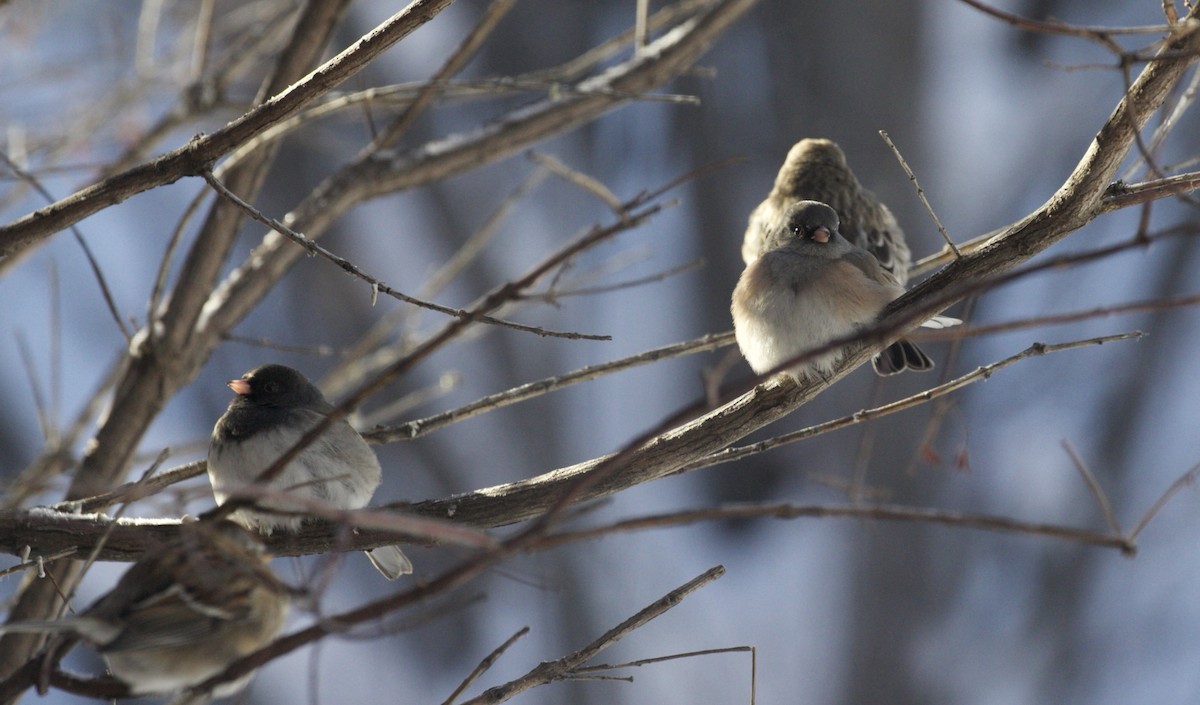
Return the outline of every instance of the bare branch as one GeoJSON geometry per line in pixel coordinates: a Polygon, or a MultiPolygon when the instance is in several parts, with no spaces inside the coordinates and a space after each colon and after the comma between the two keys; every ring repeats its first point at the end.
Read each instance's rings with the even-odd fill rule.
{"type": "Polygon", "coordinates": [[[1099,483],[1085,462],[1070,442],[1064,439],[1062,443],[1064,448],[1070,457],[1074,465],[1085,481],[1113,535],[1119,535],[1123,533],[1115,516],[1107,497],[1099,483]]]}
{"type": "Polygon", "coordinates": [[[1105,37],[1111,35],[1150,34],[1161,34],[1170,32],[1173,28],[1173,24],[1130,27],[1102,27],[1076,26],[1057,21],[1042,21],[1029,19],[1015,14],[999,10],[977,0],[959,0],[962,2],[982,12],[1019,28],[1037,32],[1089,38],[1105,37]]]}
{"type": "MultiPolygon", "coordinates": [[[[265,482],[274,477],[306,447],[312,443],[336,421],[344,417],[371,395],[394,381],[435,350],[462,333],[477,318],[516,298],[522,292],[572,257],[628,229],[635,228],[663,208],[662,204],[655,203],[647,206],[641,197],[629,202],[618,222],[605,227],[597,226],[549,256],[518,278],[495,288],[471,308],[467,317],[458,318],[445,324],[441,330],[413,348],[408,354],[391,364],[333,409],[257,477],[257,482],[265,482]]],[[[241,506],[237,500],[231,500],[203,515],[209,518],[224,517],[241,506]]]]}
{"type": "MultiPolygon", "coordinates": [[[[125,471],[143,433],[174,391],[199,368],[199,358],[190,366],[185,352],[203,356],[190,341],[192,326],[232,243],[241,214],[224,201],[216,202],[179,275],[179,281],[158,321],[150,321],[131,343],[129,353],[115,374],[115,390],[108,407],[108,413],[88,445],[82,465],[73,478],[66,498],[73,499],[108,490],[125,471]]],[[[170,163],[185,164],[194,157],[185,149],[151,162],[146,169],[135,169],[104,181],[0,229],[0,271],[17,259],[14,255],[93,212],[151,186],[176,180],[170,163]],[[164,172],[155,172],[155,165],[164,166],[164,172]]],[[[300,11],[290,41],[275,62],[259,100],[279,92],[303,76],[318,59],[329,35],[349,3],[345,0],[309,1],[300,11]]],[[[57,611],[61,601],[51,585],[73,583],[82,565],[74,560],[57,563],[46,580],[27,585],[9,615],[10,620],[45,618],[57,611]]],[[[42,635],[4,635],[0,640],[0,675],[15,671],[41,644],[42,635]]],[[[258,192],[275,150],[267,148],[229,175],[235,189],[248,193],[258,192]]],[[[245,122],[239,119],[227,127],[226,138],[236,133],[245,122]]],[[[271,115],[270,109],[255,115],[271,115]]],[[[263,106],[279,105],[273,100],[263,106]]],[[[304,85],[320,85],[319,80],[304,85]]]]}
{"type": "Polygon", "coordinates": [[[133,502],[145,497],[153,495],[174,484],[205,474],[207,470],[206,461],[200,460],[177,467],[165,472],[121,485],[108,492],[76,500],[68,500],[51,506],[50,509],[67,513],[84,514],[98,511],[117,503],[133,502]]]}
{"type": "Polygon", "coordinates": [[[502,685],[491,688],[475,698],[465,701],[462,705],[495,705],[534,687],[565,678],[573,671],[624,636],[675,606],[691,593],[721,577],[726,572],[722,566],[717,566],[672,591],[610,630],[578,651],[554,661],[542,663],[521,677],[502,685]]]}
{"type": "Polygon", "coordinates": [[[703,337],[654,349],[630,357],[585,367],[573,372],[527,383],[509,390],[488,396],[456,409],[391,427],[377,428],[362,434],[371,443],[381,443],[418,438],[452,423],[470,418],[479,414],[523,401],[569,386],[615,372],[686,354],[704,351],[730,345],[733,341],[732,331],[703,337]]]}
{"type": "Polygon", "coordinates": [[[414,0],[409,6],[394,15],[354,44],[287,89],[212,134],[196,137],[187,144],[149,162],[108,178],[0,228],[0,271],[22,251],[87,216],[148,189],[199,174],[217,159],[262,130],[294,113],[306,104],[356,73],[381,53],[438,14],[452,0],[414,0]]]}
{"type": "Polygon", "coordinates": [[[1154,503],[1138,521],[1129,535],[1129,539],[1133,541],[1174,495],[1184,488],[1195,484],[1197,477],[1200,477],[1200,464],[1197,464],[1172,483],[1159,499],[1154,503]]]}
{"type": "Polygon", "coordinates": [[[514,643],[520,638],[528,634],[530,630],[529,626],[524,626],[503,643],[486,656],[480,663],[458,686],[443,703],[443,705],[453,705],[454,701],[473,683],[494,664],[497,659],[514,643]]]}
{"type": "Polygon", "coordinates": [[[371,284],[372,298],[379,292],[403,302],[462,319],[472,318],[480,322],[535,334],[546,337],[604,341],[611,340],[611,336],[566,332],[558,332],[508,321],[485,315],[474,315],[467,311],[444,306],[412,297],[395,290],[377,278],[365,272],[349,261],[329,251],[304,235],[265,215],[232,192],[214,176],[212,172],[207,170],[202,174],[206,181],[222,196],[252,217],[306,249],[310,254],[319,255],[353,276],[371,284]]]}
{"type": "Polygon", "coordinates": [[[1055,538],[1098,547],[1115,548],[1130,556],[1137,551],[1132,539],[1125,536],[1038,522],[1026,522],[1002,516],[973,514],[956,511],[882,504],[874,505],[857,503],[848,505],[797,505],[790,503],[766,504],[726,505],[712,508],[689,510],[630,519],[595,528],[554,533],[537,543],[539,548],[547,548],[617,533],[677,526],[703,521],[730,519],[771,517],[783,519],[845,517],[864,519],[928,523],[990,531],[1055,538]]]}
{"type": "Polygon", "coordinates": [[[988,379],[996,372],[1028,358],[1087,346],[1098,345],[1123,340],[1136,340],[1144,336],[1140,331],[1125,333],[1057,344],[1035,343],[1024,350],[997,362],[982,366],[957,378],[921,392],[875,408],[860,410],[855,413],[752,444],[727,448],[681,466],[674,474],[682,473],[705,467],[737,460],[785,445],[910,409],[951,393],[976,382],[988,379]]]}
{"type": "Polygon", "coordinates": [[[420,115],[433,101],[445,81],[457,74],[478,51],[486,39],[512,7],[514,0],[492,0],[480,21],[396,120],[363,151],[370,154],[394,146],[420,115]]]}
{"type": "Polygon", "coordinates": [[[563,179],[598,198],[603,202],[615,213],[619,214],[622,207],[621,201],[602,183],[596,179],[569,167],[553,155],[532,151],[528,156],[532,161],[549,170],[563,179]]]}
{"type": "MultiPolygon", "coordinates": [[[[71,230],[74,237],[84,254],[100,288],[102,296],[115,323],[127,342],[131,339],[131,335],[118,310],[110,289],[94,254],[77,227],[71,226],[71,230]]],[[[24,170],[11,159],[6,152],[0,150],[0,160],[19,178],[27,183],[47,201],[53,202],[54,198],[35,176],[24,170]]]]}
{"type": "Polygon", "coordinates": [[[899,150],[888,135],[886,131],[880,130],[879,134],[890,148],[916,190],[919,199],[926,209],[939,232],[955,257],[960,257],[961,253],[929,203],[924,190],[920,185],[914,172],[903,157],[899,150]]]}
{"type": "MultiPolygon", "coordinates": [[[[1131,184],[1116,182],[1110,185],[1104,192],[1097,216],[1134,205],[1146,203],[1162,198],[1191,192],[1200,187],[1200,172],[1189,173],[1131,184]]],[[[911,278],[945,265],[956,257],[947,247],[938,252],[923,258],[913,264],[908,271],[911,278]]],[[[969,240],[958,245],[961,252],[972,253],[980,249],[984,244],[992,241],[1012,226],[1006,226],[969,240]]]]}

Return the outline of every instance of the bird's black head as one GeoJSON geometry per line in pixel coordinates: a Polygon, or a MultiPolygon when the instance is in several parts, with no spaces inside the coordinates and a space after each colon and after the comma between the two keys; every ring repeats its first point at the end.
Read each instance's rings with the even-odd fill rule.
{"type": "Polygon", "coordinates": [[[239,398],[259,406],[288,408],[310,406],[322,406],[327,404],[319,390],[297,370],[283,365],[269,364],[254,369],[246,373],[239,379],[228,381],[228,386],[236,392],[239,398]]]}
{"type": "Polygon", "coordinates": [[[839,219],[834,209],[823,203],[816,201],[799,201],[789,206],[787,212],[787,228],[796,237],[819,244],[826,244],[837,236],[839,225],[839,219]]]}

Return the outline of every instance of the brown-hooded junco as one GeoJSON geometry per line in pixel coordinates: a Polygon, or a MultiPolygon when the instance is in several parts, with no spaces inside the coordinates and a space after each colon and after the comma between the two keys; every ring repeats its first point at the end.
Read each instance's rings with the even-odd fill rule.
{"type": "MultiPolygon", "coordinates": [[[[253,484],[258,476],[330,412],[333,407],[315,386],[295,369],[272,363],[250,371],[227,384],[236,394],[213,429],[208,456],[208,472],[216,501],[220,505],[240,489],[253,484]]],[[[359,509],[367,504],[381,480],[380,462],[361,436],[344,420],[338,420],[267,483],[267,487],[339,509],[359,509]]],[[[268,534],[277,528],[295,531],[303,521],[302,517],[240,509],[230,515],[234,521],[268,534]]],[[[412,572],[412,564],[398,547],[388,546],[366,551],[373,564],[389,580],[412,572]]],[[[285,511],[302,511],[298,505],[289,506],[285,500],[257,500],[260,507],[285,511]]]]}
{"type": "Polygon", "coordinates": [[[849,168],[842,150],[830,139],[802,139],[791,148],[767,198],[752,211],[744,237],[741,255],[748,266],[763,253],[779,246],[787,231],[785,227],[788,208],[798,200],[820,201],[832,207],[839,216],[842,236],[852,244],[873,254],[887,271],[893,274],[900,285],[906,284],[911,256],[902,231],[890,210],[861,185],[849,168]]]}
{"type": "MultiPolygon", "coordinates": [[[[859,327],[872,323],[889,303],[905,292],[894,275],[887,271],[871,253],[850,243],[839,233],[839,217],[829,205],[814,201],[796,201],[784,208],[774,230],[764,232],[765,240],[775,247],[758,255],[744,270],[734,290],[731,309],[737,342],[752,369],[760,374],[808,350],[812,350],[835,339],[853,334],[859,327]]],[[[914,343],[899,339],[872,360],[877,374],[892,375],[906,369],[929,370],[934,364],[914,343]]],[[[787,371],[797,379],[812,372],[828,376],[841,355],[836,351],[820,356],[787,371]]],[[[940,327],[957,323],[955,319],[939,317],[925,325],[940,327]]]]}
{"type": "MultiPolygon", "coordinates": [[[[159,694],[180,692],[223,672],[234,661],[267,645],[280,631],[285,621],[290,592],[267,567],[263,545],[256,535],[229,521],[184,523],[177,538],[147,553],[126,571],[113,589],[79,615],[51,621],[19,622],[3,626],[2,631],[27,632],[72,632],[94,645],[104,657],[113,675],[128,684],[133,694],[159,694]]],[[[212,694],[220,698],[241,690],[253,674],[219,685],[212,694]]]]}

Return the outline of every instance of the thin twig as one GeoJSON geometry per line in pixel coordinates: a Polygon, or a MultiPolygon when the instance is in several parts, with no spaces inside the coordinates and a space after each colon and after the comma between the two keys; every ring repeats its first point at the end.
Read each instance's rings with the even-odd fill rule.
{"type": "Polygon", "coordinates": [[[1096,478],[1072,444],[1064,438],[1062,445],[1070,457],[1075,467],[1085,481],[1090,491],[1097,503],[1110,529],[1115,536],[1123,533],[1112,509],[1110,502],[1096,478]]]}
{"type": "Polygon", "coordinates": [[[174,258],[175,253],[182,242],[185,229],[187,224],[205,202],[210,191],[202,188],[189,202],[177,221],[159,264],[151,293],[147,300],[146,321],[153,321],[158,314],[160,305],[174,258]]]}
{"type": "Polygon", "coordinates": [[[1128,313],[1163,311],[1171,309],[1200,305],[1200,293],[1182,296],[1132,302],[1114,306],[1100,307],[1087,310],[1048,315],[995,323],[966,326],[959,326],[941,331],[926,329],[914,331],[910,337],[916,341],[957,339],[982,336],[1050,325],[1058,325],[1128,313]]]}
{"type": "MultiPolygon", "coordinates": [[[[735,646],[729,647],[700,650],[657,657],[648,658],[617,664],[603,664],[576,668],[572,674],[580,674],[604,670],[612,670],[622,668],[632,668],[679,659],[728,653],[749,652],[751,664],[750,693],[749,705],[753,705],[756,701],[756,690],[757,656],[756,647],[750,646],[735,646]]],[[[632,676],[628,679],[632,682],[632,676]]]]}
{"type": "MultiPolygon", "coordinates": [[[[71,224],[70,229],[77,243],[80,247],[96,279],[109,312],[127,344],[133,336],[126,326],[118,310],[110,288],[96,258],[77,226],[71,224]]],[[[16,162],[11,159],[5,151],[0,150],[0,160],[18,177],[27,183],[41,196],[49,203],[54,203],[55,199],[49,191],[35,176],[21,168],[16,162]]]]}
{"type": "MultiPolygon", "coordinates": [[[[364,104],[383,102],[403,107],[409,104],[431,84],[428,80],[387,86],[378,86],[347,93],[331,94],[311,107],[263,131],[251,140],[228,155],[222,166],[236,163],[259,147],[277,140],[312,122],[364,104]]],[[[551,91],[564,95],[584,95],[584,91],[540,70],[523,76],[467,80],[444,81],[437,86],[443,98],[456,98],[463,101],[517,93],[535,93],[543,95],[551,91]]],[[[681,105],[700,105],[697,96],[682,94],[646,94],[601,87],[586,90],[586,95],[604,95],[617,99],[641,103],[665,103],[681,105]]]]}
{"type": "Polygon", "coordinates": [[[96,512],[117,503],[131,503],[148,496],[155,494],[169,486],[206,473],[207,469],[206,461],[200,460],[180,466],[156,475],[144,476],[139,480],[123,484],[108,492],[76,500],[69,500],[50,506],[53,510],[69,513],[89,513],[96,512]]]}
{"type": "Polygon", "coordinates": [[[55,421],[49,409],[45,394],[39,381],[38,371],[35,366],[33,352],[26,336],[21,330],[16,330],[15,335],[19,356],[25,371],[25,377],[30,386],[30,390],[33,397],[38,424],[43,439],[48,445],[54,435],[55,421]]]}
{"type": "Polygon", "coordinates": [[[705,260],[700,258],[668,269],[641,277],[611,284],[577,288],[564,291],[560,290],[522,295],[521,300],[555,300],[568,297],[589,296],[642,286],[646,284],[660,282],[682,273],[698,269],[706,264],[705,260]]]}
{"type": "Polygon", "coordinates": [[[1115,548],[1128,555],[1136,553],[1136,546],[1131,538],[1118,534],[1103,533],[1092,530],[1037,522],[1027,522],[1003,516],[965,513],[958,511],[884,504],[798,505],[791,503],[769,504],[733,504],[645,516],[586,529],[563,531],[548,535],[537,543],[539,550],[620,533],[680,526],[703,521],[771,517],[783,519],[837,517],[937,524],[996,532],[1048,537],[1104,548],[1115,548]]]}
{"type": "Polygon", "coordinates": [[[723,566],[716,566],[690,581],[682,585],[608,631],[578,651],[554,661],[543,662],[524,675],[507,683],[489,689],[477,697],[463,703],[463,705],[495,705],[534,687],[565,678],[571,672],[622,638],[678,604],[691,593],[719,578],[726,572],[723,566]]]}
{"type": "Polygon", "coordinates": [[[1105,196],[1103,212],[1108,212],[1134,205],[1145,203],[1168,196],[1190,193],[1200,187],[1200,172],[1193,171],[1134,184],[1117,183],[1110,187],[1105,196]]]}
{"type": "Polygon", "coordinates": [[[707,649],[635,660],[628,662],[613,664],[601,664],[576,668],[573,672],[577,674],[616,669],[639,667],[668,661],[708,655],[743,652],[753,652],[756,647],[748,646],[734,646],[721,648],[707,649]]]}
{"type": "MultiPolygon", "coordinates": [[[[1161,123],[1156,129],[1150,141],[1150,151],[1156,150],[1179,123],[1188,109],[1192,107],[1200,89],[1200,65],[1193,70],[1191,79],[1179,96],[1169,114],[1164,117],[1161,123]]],[[[1142,165],[1141,159],[1135,161],[1123,175],[1122,180],[1130,180],[1142,165]]]]}
{"type": "MultiPolygon", "coordinates": [[[[127,501],[121,504],[113,516],[113,520],[108,529],[98,540],[78,571],[73,573],[74,580],[67,590],[67,595],[61,595],[63,610],[71,609],[71,602],[81,582],[83,577],[98,558],[118,521],[129,507],[131,503],[127,501]]],[[[142,474],[138,481],[143,481],[152,475],[157,468],[170,456],[170,450],[164,447],[155,460],[142,474]]]]}
{"type": "Polygon", "coordinates": [[[486,656],[444,701],[442,705],[453,705],[454,701],[473,683],[494,664],[497,659],[514,643],[520,638],[528,634],[530,630],[529,626],[524,626],[486,656]]]}
{"type": "Polygon", "coordinates": [[[79,549],[75,547],[70,547],[45,556],[39,555],[35,559],[24,560],[17,564],[4,569],[0,571],[0,578],[32,568],[43,566],[57,560],[75,555],[79,549]]]}
{"type": "Polygon", "coordinates": [[[1119,27],[1076,26],[1058,21],[1044,21],[1034,20],[996,9],[977,0],[959,0],[965,4],[1019,28],[1038,32],[1082,37],[1094,39],[1111,35],[1154,34],[1170,33],[1173,29],[1173,25],[1158,25],[1119,27]]]}
{"type": "Polygon", "coordinates": [[[732,331],[656,348],[628,357],[582,368],[566,374],[549,377],[484,397],[472,403],[444,412],[394,426],[374,429],[362,434],[371,443],[386,443],[398,440],[409,440],[417,438],[456,422],[464,420],[485,412],[500,408],[608,374],[665,359],[727,346],[733,343],[732,331]]]}
{"type": "Polygon", "coordinates": [[[374,427],[394,421],[399,416],[442,397],[458,388],[462,381],[462,374],[456,371],[450,370],[439,375],[436,381],[406,392],[401,396],[367,412],[357,412],[353,426],[358,427],[374,427]]]}
{"type": "Polygon", "coordinates": [[[493,0],[478,23],[400,115],[393,122],[390,126],[364,149],[364,153],[371,153],[393,147],[435,98],[444,82],[459,72],[478,51],[483,43],[511,8],[516,0],[493,0]]]}
{"type": "Polygon", "coordinates": [[[1000,361],[979,367],[955,379],[932,388],[876,408],[861,410],[855,413],[762,441],[747,445],[730,447],[697,459],[680,466],[673,474],[685,473],[696,469],[733,461],[836,430],[909,409],[945,395],[976,382],[986,380],[997,371],[1028,358],[1088,346],[1141,338],[1143,334],[1138,331],[1055,344],[1035,343],[1024,350],[1000,361]]]}
{"type": "Polygon", "coordinates": [[[264,224],[304,248],[311,254],[319,255],[333,263],[348,273],[370,284],[373,293],[383,293],[397,300],[461,319],[471,318],[481,322],[536,334],[545,337],[605,341],[611,340],[611,336],[587,334],[572,332],[559,332],[499,319],[486,315],[474,315],[465,310],[444,306],[412,297],[395,290],[377,278],[366,273],[349,261],[331,252],[304,235],[293,230],[277,220],[269,217],[231,192],[213,174],[211,170],[206,170],[203,175],[205,179],[217,192],[240,208],[254,219],[264,224]]]}
{"type": "Polygon", "coordinates": [[[634,39],[634,52],[639,53],[643,51],[647,43],[648,31],[648,24],[649,4],[649,0],[637,0],[635,8],[634,39]]]}
{"type": "Polygon", "coordinates": [[[105,207],[151,188],[173,182],[186,175],[199,175],[221,156],[231,151],[261,131],[293,114],[309,102],[356,73],[382,53],[440,12],[452,0],[414,0],[409,5],[394,14],[362,38],[280,93],[214,132],[189,141],[186,145],[85,188],[46,207],[0,227],[0,268],[6,267],[13,256],[105,207]]]}
{"type": "MultiPolygon", "coordinates": [[[[523,276],[497,287],[475,304],[465,317],[457,318],[446,323],[441,330],[413,348],[409,353],[390,365],[333,409],[294,444],[258,475],[256,482],[263,483],[278,475],[302,450],[312,443],[334,423],[344,417],[369,396],[390,384],[434,351],[466,330],[474,321],[508,302],[569,259],[620,233],[638,226],[657,213],[664,207],[661,203],[647,203],[647,199],[661,194],[661,189],[648,196],[639,196],[628,203],[628,209],[616,223],[608,226],[597,226],[574,241],[565,245],[533,267],[523,276]]],[[[239,508],[239,502],[231,500],[203,515],[209,518],[219,518],[227,515],[239,508]]],[[[668,185],[673,186],[681,182],[677,179],[668,185]]]]}
{"type": "Polygon", "coordinates": [[[328,345],[307,346],[303,345],[294,345],[277,342],[264,337],[253,337],[228,334],[223,338],[229,342],[258,347],[277,351],[322,357],[328,357],[338,354],[334,348],[328,345]]]}
{"type": "Polygon", "coordinates": [[[107,400],[107,393],[115,382],[116,377],[120,370],[120,362],[111,365],[101,381],[69,425],[57,433],[54,444],[48,444],[37,458],[23,469],[15,479],[6,486],[3,505],[7,507],[19,506],[27,499],[44,487],[47,482],[76,464],[72,451],[81,435],[91,428],[91,423],[101,412],[107,400]]]}
{"type": "Polygon", "coordinates": [[[438,294],[477,258],[518,203],[540,186],[549,173],[545,168],[537,168],[521,181],[488,216],[480,227],[466,239],[460,247],[456,248],[454,254],[422,284],[419,294],[427,298],[438,294]]]}
{"type": "Polygon", "coordinates": [[[549,154],[536,151],[529,151],[528,158],[532,161],[601,200],[615,213],[619,215],[623,206],[621,200],[601,182],[595,178],[569,167],[556,157],[549,154]]]}
{"type": "Polygon", "coordinates": [[[956,258],[961,257],[961,253],[955,244],[926,197],[924,189],[920,185],[917,177],[885,130],[879,130],[879,134],[891,150],[915,188],[919,199],[922,203],[931,217],[938,231],[956,258]]]}
{"type": "MultiPolygon", "coordinates": [[[[1191,172],[1170,177],[1129,184],[1118,182],[1110,184],[1101,197],[1098,208],[1097,215],[1109,213],[1133,205],[1193,191],[1200,187],[1200,172],[1191,172]]],[[[951,261],[955,256],[947,248],[943,248],[937,252],[922,258],[910,266],[909,273],[910,279],[944,265],[951,261]]],[[[970,254],[980,249],[984,244],[991,242],[1012,226],[1006,226],[973,238],[959,245],[960,252],[970,254]]]]}
{"type": "Polygon", "coordinates": [[[1173,482],[1168,488],[1153,504],[1138,521],[1129,535],[1129,540],[1134,541],[1142,531],[1172,497],[1185,487],[1194,485],[1200,474],[1200,464],[1197,464],[1173,482]]]}

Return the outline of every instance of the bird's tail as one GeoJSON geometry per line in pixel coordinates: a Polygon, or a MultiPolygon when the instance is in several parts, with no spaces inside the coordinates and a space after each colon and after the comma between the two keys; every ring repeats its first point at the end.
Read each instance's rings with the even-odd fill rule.
{"type": "Polygon", "coordinates": [[[386,546],[366,551],[366,555],[378,571],[390,580],[394,580],[405,574],[413,573],[413,565],[406,555],[396,546],[386,546]]]}
{"type": "Polygon", "coordinates": [[[936,315],[921,324],[921,327],[936,329],[943,329],[962,324],[962,320],[954,317],[940,315],[936,315]]]}
{"type": "Polygon", "coordinates": [[[876,373],[882,376],[888,376],[908,370],[919,371],[926,371],[934,368],[934,363],[922,350],[913,343],[907,340],[899,340],[874,357],[872,363],[876,373]]]}

